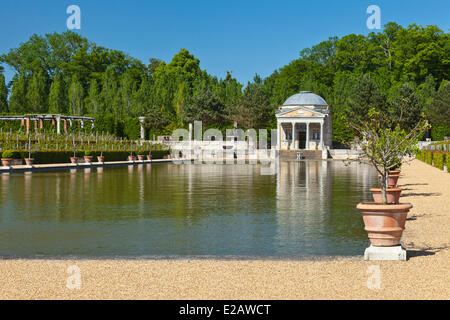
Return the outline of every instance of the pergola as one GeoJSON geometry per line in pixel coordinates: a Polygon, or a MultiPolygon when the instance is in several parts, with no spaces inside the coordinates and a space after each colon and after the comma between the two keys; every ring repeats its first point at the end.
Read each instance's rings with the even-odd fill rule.
{"type": "Polygon", "coordinates": [[[71,127],[74,121],[79,121],[81,124],[81,128],[85,128],[84,127],[85,122],[91,122],[92,128],[94,128],[95,122],[95,118],[90,117],[78,116],[57,115],[51,114],[37,114],[33,115],[7,116],[0,115],[0,120],[7,121],[21,121],[21,125],[26,127],[26,132],[28,135],[30,128],[30,122],[34,120],[34,128],[37,133],[38,128],[42,129],[44,125],[44,121],[52,121],[52,125],[55,126],[56,125],[57,130],[57,134],[61,134],[61,121],[63,121],[64,134],[67,134],[67,123],[71,127]]]}

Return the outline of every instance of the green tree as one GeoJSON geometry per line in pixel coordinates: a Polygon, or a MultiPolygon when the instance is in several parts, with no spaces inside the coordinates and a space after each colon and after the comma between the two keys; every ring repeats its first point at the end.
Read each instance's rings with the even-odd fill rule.
{"type": "Polygon", "coordinates": [[[8,112],[8,90],[5,82],[5,78],[3,74],[0,69],[0,113],[7,112],[8,112]]]}
{"type": "Polygon", "coordinates": [[[27,79],[25,75],[16,74],[13,78],[12,85],[11,94],[9,102],[9,111],[20,114],[20,113],[24,113],[28,111],[28,105],[26,97],[27,93],[27,79]]]}
{"type": "Polygon", "coordinates": [[[50,88],[49,99],[49,112],[55,114],[63,114],[67,112],[67,99],[66,94],[65,85],[62,74],[58,73],[55,77],[52,83],[50,88]]]}
{"type": "Polygon", "coordinates": [[[78,80],[77,76],[73,76],[72,80],[70,84],[68,95],[69,107],[69,113],[73,115],[82,115],[84,111],[83,109],[84,105],[83,101],[84,95],[84,90],[80,81],[78,80]]]}
{"type": "Polygon", "coordinates": [[[359,77],[355,83],[350,97],[348,102],[349,108],[350,116],[356,119],[363,119],[367,116],[368,112],[372,107],[378,110],[385,111],[386,100],[379,87],[377,83],[372,78],[369,74],[364,74],[359,77]]]}
{"type": "Polygon", "coordinates": [[[432,126],[431,131],[433,140],[442,140],[446,136],[450,136],[450,81],[443,81],[438,91],[434,95],[432,102],[426,110],[426,116],[430,121],[432,126]]]}
{"type": "Polygon", "coordinates": [[[402,129],[406,130],[410,130],[415,127],[417,123],[421,119],[422,107],[423,107],[419,97],[416,94],[413,85],[409,83],[404,83],[399,89],[392,102],[391,101],[390,113],[391,117],[399,124],[402,129]]]}
{"type": "Polygon", "coordinates": [[[97,81],[96,79],[92,79],[90,83],[88,94],[88,95],[85,102],[87,114],[96,115],[101,114],[103,110],[102,109],[101,97],[97,81]]]}
{"type": "Polygon", "coordinates": [[[28,90],[26,95],[29,109],[28,111],[38,113],[44,113],[48,111],[48,99],[47,84],[47,80],[43,70],[39,70],[34,72],[31,78],[29,85],[28,90]]]}
{"type": "Polygon", "coordinates": [[[205,127],[209,127],[214,124],[222,123],[225,119],[225,107],[219,99],[217,95],[208,90],[207,90],[191,98],[185,103],[183,117],[182,121],[185,123],[191,123],[195,121],[201,121],[205,127]]]}

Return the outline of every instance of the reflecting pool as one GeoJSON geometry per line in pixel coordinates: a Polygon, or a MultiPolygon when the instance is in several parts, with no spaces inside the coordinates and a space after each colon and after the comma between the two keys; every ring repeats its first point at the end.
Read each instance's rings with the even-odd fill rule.
{"type": "Polygon", "coordinates": [[[361,255],[368,242],[361,217],[355,207],[358,202],[370,200],[368,189],[376,184],[377,173],[367,165],[356,163],[347,166],[340,161],[279,162],[274,175],[261,175],[261,165],[239,164],[229,165],[163,164],[141,165],[112,168],[75,169],[68,171],[58,171],[0,174],[0,255],[85,255],[89,256],[130,255],[214,255],[269,256],[346,255],[361,255]]]}

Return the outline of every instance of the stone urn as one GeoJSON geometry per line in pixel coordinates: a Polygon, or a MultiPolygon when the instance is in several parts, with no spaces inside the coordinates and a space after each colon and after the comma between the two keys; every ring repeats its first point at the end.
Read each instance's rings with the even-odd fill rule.
{"type": "MultiPolygon", "coordinates": [[[[388,204],[397,204],[399,203],[400,195],[403,189],[399,188],[388,188],[386,191],[386,199],[388,204]]],[[[372,193],[373,198],[375,203],[382,203],[382,189],[380,188],[371,188],[370,190],[372,193]]]]}
{"type": "Polygon", "coordinates": [[[144,161],[145,159],[145,155],[139,155],[137,156],[139,161],[144,161]]]}
{"type": "Polygon", "coordinates": [[[132,155],[128,156],[128,161],[133,162],[135,161],[135,156],[130,156],[132,155]]]}
{"type": "Polygon", "coordinates": [[[70,157],[70,160],[72,164],[77,164],[78,162],[78,158],[76,157],[70,157]]]}
{"type": "Polygon", "coordinates": [[[86,163],[91,164],[92,162],[92,158],[94,157],[90,156],[84,156],[84,159],[86,163]]]}
{"type": "Polygon", "coordinates": [[[34,158],[25,158],[26,165],[28,166],[32,166],[34,161],[34,158]]]}
{"type": "Polygon", "coordinates": [[[152,156],[151,155],[147,155],[147,160],[150,160],[148,161],[152,160],[152,156]]]}
{"type": "Polygon", "coordinates": [[[1,158],[2,164],[5,167],[10,167],[11,165],[11,163],[13,159],[11,158],[1,158]]]}
{"type": "Polygon", "coordinates": [[[372,245],[378,247],[390,247],[399,245],[403,231],[405,227],[406,218],[409,211],[413,206],[409,203],[397,204],[365,203],[361,203],[356,206],[361,212],[368,236],[372,245]]]}
{"type": "Polygon", "coordinates": [[[99,163],[103,163],[104,161],[104,156],[97,156],[97,159],[99,163]]]}

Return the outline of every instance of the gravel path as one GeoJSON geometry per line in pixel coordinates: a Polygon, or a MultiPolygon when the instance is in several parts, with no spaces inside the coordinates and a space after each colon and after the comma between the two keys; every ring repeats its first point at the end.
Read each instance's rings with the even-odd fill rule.
{"type": "Polygon", "coordinates": [[[404,235],[404,240],[409,256],[408,262],[364,262],[361,258],[337,258],[331,261],[273,261],[251,260],[229,261],[207,260],[114,260],[0,260],[0,299],[449,299],[450,295],[450,239],[449,235],[450,217],[450,175],[416,160],[404,166],[399,185],[404,188],[402,202],[411,202],[414,206],[409,216],[404,235]],[[79,267],[81,283],[72,275],[79,267]],[[73,265],[77,266],[68,270],[73,265]]]}

